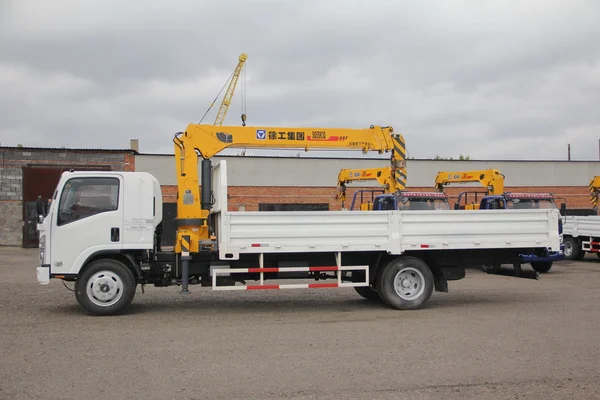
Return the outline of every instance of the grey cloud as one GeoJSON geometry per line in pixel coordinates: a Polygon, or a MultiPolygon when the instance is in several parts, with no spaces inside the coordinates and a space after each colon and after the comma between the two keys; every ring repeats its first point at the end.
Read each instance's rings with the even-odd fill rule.
{"type": "MultiPolygon", "coordinates": [[[[231,72],[241,51],[250,55],[246,67],[248,124],[264,125],[366,127],[372,124],[391,125],[404,134],[411,157],[470,155],[477,158],[565,158],[566,143],[573,143],[573,158],[597,159],[600,89],[600,29],[597,24],[599,3],[548,1],[472,3],[467,1],[385,2],[284,1],[222,2],[183,1],[167,3],[57,0],[53,2],[14,2],[8,12],[5,7],[0,32],[0,71],[11,71],[10,79],[0,77],[0,143],[7,144],[48,145],[94,147],[126,147],[130,138],[140,138],[142,152],[172,152],[171,135],[198,121],[231,72]]],[[[243,82],[239,84],[225,124],[238,125],[243,82]]],[[[212,124],[218,103],[204,122],[212,124]]]]}

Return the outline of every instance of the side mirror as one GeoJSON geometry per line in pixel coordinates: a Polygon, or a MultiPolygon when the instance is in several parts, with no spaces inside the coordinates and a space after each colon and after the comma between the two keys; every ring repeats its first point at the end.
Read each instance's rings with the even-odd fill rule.
{"type": "Polygon", "coordinates": [[[44,202],[42,199],[41,195],[38,195],[37,199],[36,200],[36,208],[37,214],[43,216],[44,214],[44,202]]]}
{"type": "Polygon", "coordinates": [[[49,208],[49,200],[43,200],[41,195],[38,195],[37,199],[36,200],[36,209],[38,222],[41,223],[46,216],[48,212],[49,208]]]}
{"type": "Polygon", "coordinates": [[[560,214],[563,216],[567,215],[566,214],[566,203],[562,203],[560,207],[560,214]]]}

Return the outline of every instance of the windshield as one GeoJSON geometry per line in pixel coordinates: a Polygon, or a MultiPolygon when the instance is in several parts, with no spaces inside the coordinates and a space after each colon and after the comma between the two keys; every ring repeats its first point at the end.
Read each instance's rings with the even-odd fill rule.
{"type": "Polygon", "coordinates": [[[556,208],[556,206],[552,199],[508,199],[508,207],[512,209],[552,209],[556,208]]]}
{"type": "Polygon", "coordinates": [[[448,202],[444,199],[413,198],[412,198],[404,203],[400,202],[399,209],[402,210],[449,210],[450,208],[448,202]]]}

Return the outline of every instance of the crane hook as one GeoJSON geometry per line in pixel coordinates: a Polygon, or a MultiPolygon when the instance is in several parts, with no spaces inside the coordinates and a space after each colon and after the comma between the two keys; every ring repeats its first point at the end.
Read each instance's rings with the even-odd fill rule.
{"type": "Polygon", "coordinates": [[[246,115],[244,112],[241,116],[242,124],[242,126],[246,126],[246,115]]]}

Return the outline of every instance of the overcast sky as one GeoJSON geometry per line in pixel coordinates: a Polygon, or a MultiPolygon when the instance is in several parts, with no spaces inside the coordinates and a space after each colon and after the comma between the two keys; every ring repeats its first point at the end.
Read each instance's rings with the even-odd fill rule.
{"type": "MultiPolygon", "coordinates": [[[[0,144],[5,145],[127,148],[132,137],[140,140],[140,151],[172,153],[172,134],[199,120],[230,75],[242,51],[248,53],[244,81],[240,80],[225,125],[240,125],[242,89],[245,81],[248,125],[366,128],[370,125],[391,125],[405,136],[409,157],[423,158],[467,154],[476,159],[567,159],[567,143],[571,143],[571,159],[598,160],[600,132],[600,0],[461,1],[305,0],[288,1],[108,0],[0,0],[0,144]]],[[[213,124],[219,102],[203,122],[213,124]]]]}

